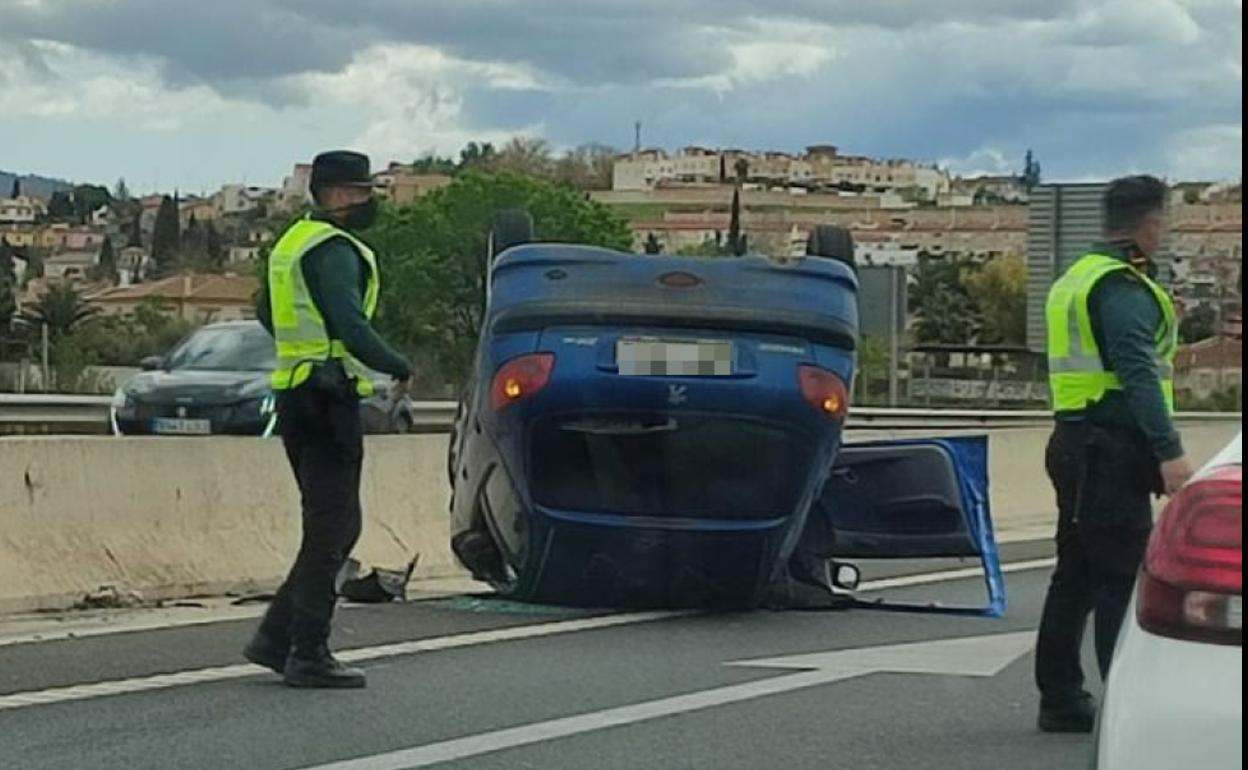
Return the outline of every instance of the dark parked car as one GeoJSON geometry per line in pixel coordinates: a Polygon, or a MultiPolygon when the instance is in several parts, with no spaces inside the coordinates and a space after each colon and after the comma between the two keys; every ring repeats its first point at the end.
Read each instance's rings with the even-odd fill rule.
{"type": "MultiPolygon", "coordinates": [[[[118,435],[270,435],[279,430],[269,376],[275,365],[273,341],[265,329],[253,320],[212,324],[195,331],[165,355],[143,360],[144,371],[128,380],[115,392],[111,413],[113,432],[118,435]]],[[[396,402],[391,396],[390,381],[385,375],[372,374],[378,392],[360,403],[366,433],[408,433],[415,425],[414,404],[405,397],[396,402]]]]}

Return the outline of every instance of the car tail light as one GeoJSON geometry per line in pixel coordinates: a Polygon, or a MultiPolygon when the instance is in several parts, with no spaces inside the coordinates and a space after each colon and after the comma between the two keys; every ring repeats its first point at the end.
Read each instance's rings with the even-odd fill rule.
{"type": "Polygon", "coordinates": [[[555,355],[550,353],[539,353],[512,359],[501,366],[493,380],[491,394],[492,408],[497,411],[531,396],[545,387],[548,383],[554,367],[555,355]]]}
{"type": "Polygon", "coordinates": [[[1178,493],[1166,508],[1150,541],[1139,585],[1137,614],[1140,625],[1150,632],[1167,637],[1223,644],[1242,644],[1242,466],[1224,468],[1190,484],[1178,493]]]}
{"type": "Polygon", "coordinates": [[[815,366],[801,365],[798,371],[799,386],[804,399],[819,412],[835,420],[843,420],[848,412],[849,404],[848,389],[843,379],[831,372],[815,366]]]}

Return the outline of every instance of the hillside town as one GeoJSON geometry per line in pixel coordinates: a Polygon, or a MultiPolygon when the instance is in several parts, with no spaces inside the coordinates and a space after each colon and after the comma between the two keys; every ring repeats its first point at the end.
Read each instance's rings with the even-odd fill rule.
{"type": "MultiPolygon", "coordinates": [[[[459,164],[431,157],[411,163],[392,162],[373,175],[376,194],[401,208],[451,184],[471,155],[482,168],[507,169],[568,183],[628,222],[635,250],[693,255],[714,250],[731,228],[733,197],[740,197],[740,225],[753,250],[774,255],[799,254],[815,225],[835,224],[852,230],[859,266],[901,267],[912,277],[923,259],[957,259],[980,265],[1027,258],[1029,195],[1041,181],[1040,164],[1029,152],[1013,175],[956,176],[936,164],[847,154],[831,144],[811,146],[800,153],[687,147],[674,152],[639,146],[629,153],[605,155],[601,147],[577,162],[577,173],[563,173],[545,148],[515,142],[499,153],[488,145],[467,147],[459,164]]],[[[285,223],[307,205],[311,165],[298,162],[276,187],[228,183],[212,194],[156,193],[132,196],[123,179],[112,189],[90,184],[65,185],[46,196],[25,193],[18,177],[0,204],[0,240],[12,272],[6,318],[32,308],[52,289],[72,290],[94,312],[123,318],[146,306],[188,325],[253,317],[257,267],[285,223]]],[[[1202,369],[1202,360],[1216,357],[1219,369],[1240,369],[1238,337],[1240,320],[1239,273],[1242,262],[1242,188],[1241,183],[1173,182],[1168,241],[1169,279],[1183,314],[1203,316],[1216,333],[1196,336],[1186,354],[1189,368],[1202,369]]]]}

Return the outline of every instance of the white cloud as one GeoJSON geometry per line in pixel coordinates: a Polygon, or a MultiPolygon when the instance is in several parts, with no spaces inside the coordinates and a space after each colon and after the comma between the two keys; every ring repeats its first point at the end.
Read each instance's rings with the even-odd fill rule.
{"type": "Polygon", "coordinates": [[[1016,173],[1020,170],[1018,160],[1009,156],[1005,151],[996,147],[986,146],[975,150],[967,155],[959,158],[944,158],[938,164],[956,175],[970,177],[1003,175],[1016,173]]]}
{"type": "Polygon", "coordinates": [[[1242,177],[1242,124],[1206,126],[1182,132],[1172,138],[1168,148],[1168,168],[1171,178],[1178,179],[1223,180],[1242,177]]]}
{"type": "Polygon", "coordinates": [[[768,20],[756,20],[745,30],[710,25],[688,30],[691,40],[703,45],[716,45],[725,47],[730,59],[722,71],[690,78],[674,78],[657,81],[655,86],[681,88],[706,88],[719,93],[787,77],[809,78],[819,73],[822,68],[836,58],[836,51],[827,38],[824,25],[768,20]]]}
{"type": "MultiPolygon", "coordinates": [[[[326,102],[356,112],[362,125],[352,144],[380,159],[411,158],[430,152],[452,155],[468,141],[501,142],[514,133],[464,125],[464,91],[474,87],[498,90],[526,90],[538,88],[541,80],[527,68],[503,63],[463,61],[426,46],[380,44],[360,54],[341,72],[329,74],[315,73],[288,77],[287,84],[301,90],[323,106],[326,102]]],[[[523,133],[542,133],[540,126],[533,126],[523,133]]]]}
{"type": "Polygon", "coordinates": [[[956,171],[998,173],[1016,170],[1027,147],[1035,148],[1049,176],[1115,173],[1140,168],[1182,176],[1225,176],[1242,168],[1242,3],[1238,0],[946,0],[940,2],[823,0],[639,0],[588,3],[556,24],[544,21],[563,5],[555,0],[460,0],[417,11],[398,0],[347,8],[338,0],[217,0],[224,10],[187,15],[175,35],[135,31],[163,0],[109,0],[74,7],[47,2],[0,0],[0,129],[32,172],[71,162],[64,147],[88,144],[109,132],[131,146],[127,153],[105,151],[107,175],[158,166],[207,180],[267,161],[283,167],[321,145],[354,143],[380,160],[405,159],[430,151],[453,155],[468,140],[501,142],[514,133],[538,134],[560,147],[598,139],[628,144],[634,118],[671,146],[690,142],[790,149],[826,140],[853,151],[943,159],[956,171]],[[742,106],[728,119],[714,119],[729,94],[742,106]],[[309,43],[302,47],[271,39],[279,33],[309,43]],[[208,133],[218,156],[199,152],[208,133]]]}
{"type": "Polygon", "coordinates": [[[209,86],[201,85],[171,89],[162,80],[158,63],[148,58],[117,59],[53,41],[31,41],[30,45],[39,55],[44,68],[37,68],[32,60],[12,46],[0,46],[0,66],[6,74],[0,93],[0,114],[16,117],[58,118],[83,122],[98,121],[124,121],[140,130],[175,131],[190,121],[230,111],[236,119],[263,111],[257,104],[227,101],[209,86]]]}

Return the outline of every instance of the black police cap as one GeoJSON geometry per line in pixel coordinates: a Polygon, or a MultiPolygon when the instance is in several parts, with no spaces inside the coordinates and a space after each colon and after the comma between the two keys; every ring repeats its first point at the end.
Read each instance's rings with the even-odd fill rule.
{"type": "Polygon", "coordinates": [[[313,161],[310,182],[310,187],[314,190],[327,186],[373,186],[368,156],[354,151],[338,150],[319,154],[313,161]]]}

